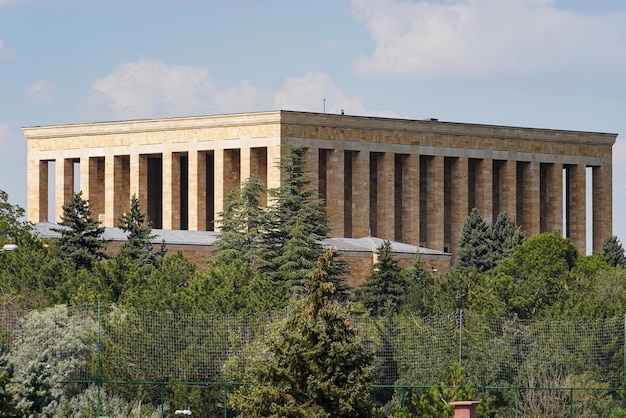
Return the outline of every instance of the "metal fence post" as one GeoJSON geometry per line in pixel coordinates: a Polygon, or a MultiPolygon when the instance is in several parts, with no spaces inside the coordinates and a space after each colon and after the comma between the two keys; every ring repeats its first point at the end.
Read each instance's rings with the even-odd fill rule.
{"type": "Polygon", "coordinates": [[[460,367],[461,366],[462,360],[462,338],[463,318],[463,310],[460,310],[459,315],[459,359],[458,363],[460,367]]]}

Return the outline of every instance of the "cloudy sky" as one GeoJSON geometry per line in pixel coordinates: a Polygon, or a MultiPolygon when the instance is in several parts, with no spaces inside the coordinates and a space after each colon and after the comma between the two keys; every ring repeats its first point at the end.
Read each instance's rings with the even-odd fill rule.
{"type": "Polygon", "coordinates": [[[20,127],[27,126],[284,109],[334,112],[422,119],[432,117],[447,121],[620,133],[614,149],[614,232],[624,241],[626,237],[626,85],[626,1],[615,0],[153,0],[0,0],[0,189],[9,193],[10,202],[26,207],[26,143],[20,127]]]}

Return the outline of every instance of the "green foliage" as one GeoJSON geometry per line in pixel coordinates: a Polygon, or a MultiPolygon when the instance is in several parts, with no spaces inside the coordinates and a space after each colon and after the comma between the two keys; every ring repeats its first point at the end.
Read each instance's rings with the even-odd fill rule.
{"type": "Polygon", "coordinates": [[[272,276],[275,281],[284,281],[297,291],[301,290],[304,282],[310,273],[315,269],[317,260],[325,251],[319,241],[330,232],[329,219],[322,200],[318,198],[318,192],[309,187],[310,182],[303,157],[304,152],[303,148],[291,147],[287,156],[280,159],[281,184],[279,188],[269,190],[273,203],[268,209],[268,218],[267,233],[263,234],[261,250],[266,261],[261,265],[261,271],[272,276]]]}
{"type": "Polygon", "coordinates": [[[235,259],[240,259],[252,266],[258,266],[262,256],[259,252],[261,237],[266,231],[267,226],[267,215],[261,201],[261,195],[266,192],[263,183],[255,179],[247,179],[242,184],[240,190],[233,191],[227,196],[224,212],[220,214],[220,235],[215,243],[215,254],[211,261],[214,264],[227,263],[235,259]]]}
{"type": "Polygon", "coordinates": [[[88,200],[82,199],[82,192],[73,194],[71,201],[63,205],[63,213],[59,225],[65,228],[53,228],[52,230],[61,234],[61,238],[56,243],[56,250],[57,254],[61,260],[69,260],[73,262],[78,270],[83,268],[91,271],[96,262],[106,257],[106,254],[102,251],[108,243],[100,238],[104,232],[104,228],[100,226],[100,222],[95,220],[91,216],[91,206],[88,200]]]}
{"type": "Polygon", "coordinates": [[[456,262],[454,266],[455,269],[470,267],[476,268],[480,272],[489,270],[493,267],[492,256],[492,247],[489,234],[489,228],[481,216],[478,208],[473,208],[462,227],[462,231],[458,246],[456,262]]]}
{"type": "Polygon", "coordinates": [[[151,222],[144,213],[141,212],[138,198],[133,194],[130,203],[129,211],[119,217],[119,228],[123,231],[128,233],[127,237],[127,241],[122,244],[117,255],[126,256],[134,260],[137,265],[151,265],[156,267],[160,265],[166,252],[164,242],[159,251],[155,253],[153,250],[152,240],[155,236],[151,234],[152,228],[151,222]]]}
{"type": "Polygon", "coordinates": [[[29,223],[23,220],[25,212],[20,206],[9,203],[8,198],[8,194],[0,189],[0,246],[9,241],[17,243],[24,235],[29,235],[32,227],[29,223]]]}
{"type": "Polygon", "coordinates": [[[492,258],[492,268],[496,267],[505,259],[509,258],[515,248],[526,240],[526,236],[520,226],[516,225],[506,212],[501,212],[498,216],[495,223],[490,226],[488,235],[491,244],[492,258]]]}
{"type": "MultiPolygon", "coordinates": [[[[22,319],[20,328],[16,336],[16,342],[12,357],[14,364],[18,370],[25,371],[32,360],[42,354],[47,356],[46,367],[52,381],[73,380],[78,380],[87,378],[86,363],[91,352],[95,350],[93,342],[89,340],[88,332],[95,327],[93,319],[79,315],[73,316],[66,305],[59,305],[40,311],[31,311],[22,319]]],[[[63,385],[64,394],[71,394],[77,388],[73,385],[63,385]]],[[[18,378],[22,375],[17,372],[18,378]]]]}
{"type": "Polygon", "coordinates": [[[605,240],[602,245],[602,255],[604,259],[607,263],[613,267],[626,267],[626,258],[624,249],[622,245],[617,236],[613,235],[605,240]]]}
{"type": "Polygon", "coordinates": [[[15,407],[15,403],[10,385],[13,383],[14,371],[14,366],[9,360],[6,346],[2,345],[0,348],[0,417],[13,417],[18,415],[15,407]]]}
{"type": "Polygon", "coordinates": [[[369,392],[371,381],[371,359],[360,345],[358,337],[338,303],[331,275],[332,265],[337,254],[330,249],[318,262],[317,268],[306,282],[307,296],[296,304],[292,317],[288,319],[269,343],[269,357],[256,371],[257,385],[250,389],[239,406],[244,416],[265,417],[368,417],[373,413],[369,392]]]}
{"type": "MultiPolygon", "coordinates": [[[[404,411],[398,411],[393,418],[429,417],[436,418],[446,418],[454,416],[454,408],[450,403],[456,401],[476,401],[473,386],[464,384],[463,369],[458,364],[454,364],[445,375],[444,380],[441,384],[431,387],[427,394],[423,394],[420,396],[413,394],[411,401],[413,412],[410,408],[406,407],[404,411]]],[[[477,409],[477,417],[483,417],[488,416],[491,402],[489,399],[482,402],[477,409]]]]}
{"type": "Polygon", "coordinates": [[[386,313],[397,312],[401,309],[406,300],[407,289],[409,284],[398,263],[393,257],[391,250],[391,243],[385,240],[377,252],[377,260],[372,267],[369,275],[360,289],[358,300],[360,300],[374,317],[386,313]]]}
{"type": "Polygon", "coordinates": [[[515,294],[509,301],[511,311],[515,313],[521,318],[532,318],[545,317],[549,312],[549,306],[563,299],[565,295],[563,291],[571,280],[571,271],[576,265],[579,255],[575,246],[567,239],[562,237],[558,231],[536,235],[516,248],[509,259],[503,261],[498,268],[498,271],[512,277],[515,285],[515,294]]]}
{"type": "Polygon", "coordinates": [[[416,254],[413,265],[411,268],[404,271],[407,278],[408,286],[405,309],[418,315],[427,315],[430,311],[430,306],[432,303],[432,293],[435,283],[434,277],[422,265],[419,250],[416,254]]]}
{"type": "Polygon", "coordinates": [[[48,359],[45,355],[31,362],[28,366],[23,380],[16,385],[14,394],[16,401],[16,408],[20,416],[24,418],[52,418],[59,403],[61,395],[58,393],[54,393],[51,376],[49,369],[48,359]]]}

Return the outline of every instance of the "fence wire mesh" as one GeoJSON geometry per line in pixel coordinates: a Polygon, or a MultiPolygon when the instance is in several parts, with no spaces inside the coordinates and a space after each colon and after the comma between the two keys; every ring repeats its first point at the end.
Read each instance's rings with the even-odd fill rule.
{"type": "MultiPolygon", "coordinates": [[[[421,317],[407,314],[375,319],[368,316],[351,316],[352,325],[358,330],[364,347],[374,356],[375,385],[393,386],[383,398],[409,399],[416,388],[440,384],[453,363],[461,363],[466,379],[493,397],[531,415],[550,405],[570,412],[606,399],[613,405],[618,397],[614,389],[622,386],[624,374],[624,318],[584,321],[528,321],[488,317],[465,312],[436,317],[421,317]]],[[[139,398],[154,405],[163,404],[165,397],[186,397],[196,383],[229,382],[233,376],[245,377],[246,355],[251,355],[289,312],[280,312],[252,315],[214,315],[141,310],[112,306],[98,312],[94,307],[57,307],[31,312],[0,310],[0,341],[8,347],[11,360],[18,369],[45,352],[55,379],[64,383],[63,392],[70,394],[79,392],[100,376],[105,385],[103,389],[125,396],[139,398]]],[[[224,409],[226,386],[206,386],[200,391],[214,400],[214,409],[224,409]]],[[[550,416],[561,416],[561,412],[544,412],[550,416]]]]}

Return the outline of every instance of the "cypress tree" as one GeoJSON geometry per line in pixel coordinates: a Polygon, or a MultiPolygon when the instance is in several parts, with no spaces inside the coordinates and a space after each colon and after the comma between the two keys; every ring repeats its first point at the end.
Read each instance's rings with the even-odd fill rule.
{"type": "Polygon", "coordinates": [[[99,221],[94,220],[91,216],[91,206],[88,200],[82,199],[82,192],[74,194],[69,202],[63,206],[63,214],[59,225],[66,228],[52,228],[52,230],[61,234],[61,238],[57,242],[56,249],[61,260],[71,260],[78,269],[83,268],[91,270],[95,262],[107,257],[103,250],[107,244],[101,237],[104,232],[104,228],[99,221]]]}
{"type": "Polygon", "coordinates": [[[506,212],[501,212],[498,216],[494,224],[490,226],[488,232],[489,240],[492,246],[492,261],[491,269],[500,264],[503,259],[510,257],[515,247],[523,243],[526,238],[524,231],[510,218],[506,212]]]}

